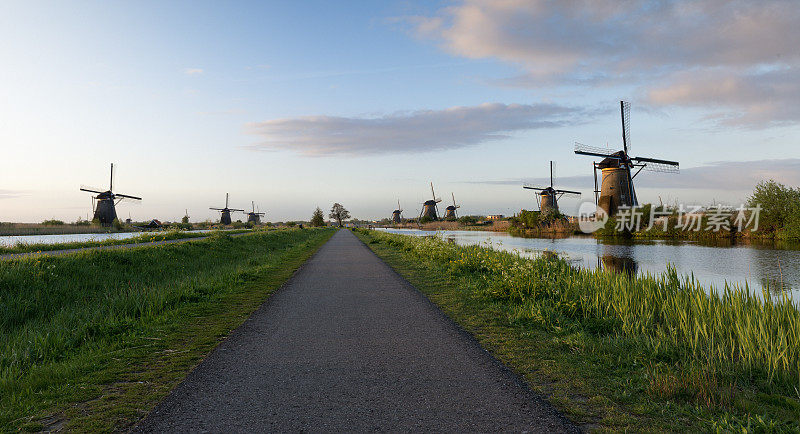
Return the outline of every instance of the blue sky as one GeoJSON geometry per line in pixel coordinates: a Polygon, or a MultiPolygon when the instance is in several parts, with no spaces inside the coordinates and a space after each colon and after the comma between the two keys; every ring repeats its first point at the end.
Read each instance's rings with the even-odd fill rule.
{"type": "MultiPolygon", "coordinates": [[[[756,8],[748,2],[635,2],[623,9],[615,2],[541,2],[468,0],[446,2],[5,2],[0,5],[0,102],[0,142],[4,150],[4,169],[0,175],[0,221],[37,221],[53,217],[71,221],[90,212],[90,197],[77,189],[82,184],[105,187],[109,162],[117,163],[116,191],[144,197],[140,204],[122,203],[117,210],[122,217],[178,219],[187,208],[194,221],[217,217],[207,207],[220,205],[229,191],[233,205],[259,204],[269,220],[307,219],[316,205],[326,210],[337,200],[359,218],[387,218],[399,198],[409,216],[428,198],[431,180],[443,198],[455,193],[464,213],[511,213],[536,206],[531,194],[520,187],[523,182],[543,182],[550,159],[557,161],[557,184],[591,194],[591,159],[572,154],[573,141],[613,147],[620,143],[618,100],[631,100],[633,154],[681,161],[681,175],[642,174],[637,189],[642,200],[708,204],[714,201],[739,203],[758,180],[772,177],[792,185],[800,185],[798,46],[799,13],[791,2],[768,1],[756,8]]],[[[576,207],[577,201],[564,201],[563,208],[576,207]]]]}

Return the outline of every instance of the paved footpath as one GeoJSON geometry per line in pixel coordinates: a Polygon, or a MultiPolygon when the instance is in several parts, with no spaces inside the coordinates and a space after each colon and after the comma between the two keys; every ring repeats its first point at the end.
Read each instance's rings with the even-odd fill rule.
{"type": "Polygon", "coordinates": [[[142,432],[408,431],[498,431],[577,432],[574,427],[449,320],[444,314],[365,246],[349,230],[340,230],[277,292],[223,342],[133,431],[142,432]]]}

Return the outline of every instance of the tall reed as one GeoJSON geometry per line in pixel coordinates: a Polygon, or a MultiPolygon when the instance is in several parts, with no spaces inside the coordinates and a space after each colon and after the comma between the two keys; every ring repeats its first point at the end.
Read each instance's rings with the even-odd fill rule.
{"type": "Polygon", "coordinates": [[[633,339],[656,359],[708,367],[718,372],[739,373],[764,384],[789,392],[800,389],[800,312],[789,296],[771,297],[768,293],[754,294],[747,287],[727,286],[718,290],[703,287],[692,276],[679,276],[673,267],[661,274],[632,277],[606,270],[575,269],[562,260],[550,258],[526,259],[514,254],[477,246],[458,246],[433,237],[413,237],[372,231],[369,235],[375,242],[388,243],[423,261],[442,265],[447,272],[456,275],[474,275],[486,296],[508,301],[514,305],[517,317],[550,326],[561,316],[576,321],[601,325],[605,333],[633,339]]]}

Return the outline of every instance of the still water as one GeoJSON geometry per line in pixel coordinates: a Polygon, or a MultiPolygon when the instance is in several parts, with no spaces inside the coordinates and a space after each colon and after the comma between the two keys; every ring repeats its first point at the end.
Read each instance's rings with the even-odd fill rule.
{"type": "Polygon", "coordinates": [[[436,235],[460,245],[482,245],[501,250],[514,251],[529,257],[554,253],[576,266],[592,269],[603,267],[623,272],[640,274],[665,272],[669,263],[675,267],[679,274],[691,274],[707,288],[723,288],[725,283],[743,285],[746,281],[751,290],[761,291],[766,285],[774,295],[785,290],[795,300],[800,300],[800,244],[740,244],[727,242],[708,244],[695,241],[633,241],[615,243],[588,237],[573,237],[556,239],[514,237],[502,232],[460,231],[425,231],[409,229],[379,229],[388,232],[419,236],[436,235]]]}
{"type": "MultiPolygon", "coordinates": [[[[0,246],[5,247],[12,247],[18,244],[58,244],[76,242],[104,241],[111,239],[127,239],[144,235],[157,235],[166,233],[165,232],[133,232],[101,233],[67,234],[45,235],[4,236],[0,236],[0,246]]],[[[195,233],[209,232],[209,230],[193,230],[188,232],[197,232],[195,233]]]]}

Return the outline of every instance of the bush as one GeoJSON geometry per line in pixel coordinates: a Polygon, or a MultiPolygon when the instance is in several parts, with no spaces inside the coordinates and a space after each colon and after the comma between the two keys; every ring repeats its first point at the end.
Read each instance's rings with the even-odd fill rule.
{"type": "Polygon", "coordinates": [[[48,220],[46,220],[42,222],[42,225],[49,226],[57,226],[64,225],[64,222],[60,220],[52,219],[48,220]]]}
{"type": "Polygon", "coordinates": [[[793,232],[800,228],[800,217],[797,213],[800,209],[800,188],[794,189],[783,185],[773,180],[760,182],[755,188],[753,193],[748,199],[748,207],[753,207],[760,206],[761,208],[759,219],[759,230],[764,230],[774,232],[786,228],[793,232]]]}
{"type": "Polygon", "coordinates": [[[461,224],[466,225],[471,225],[475,224],[479,220],[473,216],[463,216],[458,219],[458,220],[461,224]]]}

